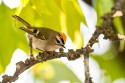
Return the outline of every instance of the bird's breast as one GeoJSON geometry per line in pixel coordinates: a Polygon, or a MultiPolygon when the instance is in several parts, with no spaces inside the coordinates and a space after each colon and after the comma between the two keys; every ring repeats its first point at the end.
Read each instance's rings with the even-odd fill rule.
{"type": "Polygon", "coordinates": [[[54,45],[51,41],[47,40],[42,40],[37,38],[32,35],[28,34],[28,37],[32,38],[32,44],[33,48],[38,49],[44,51],[54,51],[59,48],[61,47],[57,45],[54,45]]]}

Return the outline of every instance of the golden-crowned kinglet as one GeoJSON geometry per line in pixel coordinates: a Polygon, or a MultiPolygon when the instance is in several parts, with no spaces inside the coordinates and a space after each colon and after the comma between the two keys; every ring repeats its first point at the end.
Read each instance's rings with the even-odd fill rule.
{"type": "Polygon", "coordinates": [[[36,27],[32,26],[20,17],[16,15],[12,16],[17,20],[21,22],[24,26],[25,27],[20,27],[20,29],[21,29],[28,33],[27,36],[31,38],[32,38],[32,42],[33,48],[34,48],[45,51],[55,51],[55,50],[60,48],[63,47],[65,48],[64,43],[65,45],[66,39],[66,35],[64,33],[60,33],[51,29],[43,27],[36,27]]]}

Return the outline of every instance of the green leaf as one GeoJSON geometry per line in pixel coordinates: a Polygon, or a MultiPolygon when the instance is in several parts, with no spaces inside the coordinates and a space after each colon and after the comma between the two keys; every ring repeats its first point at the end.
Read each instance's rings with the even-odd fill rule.
{"type": "Polygon", "coordinates": [[[75,1],[69,1],[65,0],[67,1],[64,0],[63,8],[65,13],[65,16],[61,18],[65,19],[65,21],[60,20],[62,21],[62,31],[64,29],[68,34],[74,43],[75,44],[75,48],[78,48],[82,46],[82,42],[80,41],[82,41],[82,37],[80,33],[80,23],[84,21],[84,14],[83,16],[82,11],[79,10],[81,10],[79,6],[78,7],[78,3],[74,0],[75,1]]]}
{"type": "Polygon", "coordinates": [[[29,0],[21,0],[20,4],[15,13],[17,15],[19,15],[22,9],[28,4],[29,0]]]}
{"type": "Polygon", "coordinates": [[[113,22],[116,29],[118,33],[123,34],[125,33],[124,30],[124,28],[121,20],[120,17],[118,17],[114,19],[113,22]]]}
{"type": "Polygon", "coordinates": [[[96,55],[97,56],[92,56],[98,63],[101,69],[102,70],[106,71],[104,73],[105,76],[110,76],[110,77],[112,81],[116,79],[123,78],[125,78],[125,71],[124,73],[125,69],[125,62],[124,58],[125,58],[124,54],[122,54],[117,51],[119,49],[116,47],[116,43],[113,43],[110,48],[107,52],[103,54],[98,56],[96,55]]]}
{"type": "MultiPolygon", "coordinates": [[[[125,34],[125,32],[122,21],[120,18],[121,17],[118,17],[114,19],[113,22],[114,25],[116,30],[119,34],[125,34]]],[[[125,47],[125,41],[120,41],[119,49],[121,52],[124,51],[125,47]]]]}
{"type": "Polygon", "coordinates": [[[0,74],[4,71],[2,66],[0,61],[0,74]]]}
{"type": "Polygon", "coordinates": [[[71,82],[69,83],[75,83],[73,82],[81,83],[81,82],[74,73],[61,62],[56,60],[51,60],[53,61],[48,61],[45,63],[40,64],[33,68],[35,76],[35,80],[42,80],[39,82],[43,81],[47,83],[57,83],[64,80],[69,81],[71,82]]]}
{"type": "Polygon", "coordinates": [[[63,1],[60,0],[54,0],[57,5],[62,11],[63,12],[65,10],[63,10],[61,2],[63,1]]]}
{"type": "Polygon", "coordinates": [[[27,48],[25,46],[26,43],[23,43],[27,41],[26,40],[24,37],[21,36],[24,34],[20,34],[20,31],[22,31],[14,27],[13,22],[13,20],[12,15],[14,14],[14,10],[12,10],[8,8],[2,3],[0,6],[0,13],[1,11],[0,16],[0,23],[1,21],[0,26],[0,30],[1,28],[0,33],[0,39],[1,37],[0,44],[0,64],[2,68],[3,66],[3,70],[4,70],[6,66],[7,66],[10,61],[12,55],[15,49],[19,47],[23,48],[27,48]]]}
{"type": "Polygon", "coordinates": [[[99,18],[103,17],[101,16],[111,11],[111,9],[114,5],[113,0],[96,0],[98,1],[93,1],[94,8],[95,8],[97,12],[98,22],[97,21],[98,25],[101,21],[101,19],[99,18]]]}

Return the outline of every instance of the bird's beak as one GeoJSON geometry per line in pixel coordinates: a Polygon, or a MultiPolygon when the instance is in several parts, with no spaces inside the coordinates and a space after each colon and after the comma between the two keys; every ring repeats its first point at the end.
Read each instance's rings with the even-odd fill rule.
{"type": "Polygon", "coordinates": [[[67,48],[62,44],[56,44],[59,45],[64,48],[67,48]]]}
{"type": "Polygon", "coordinates": [[[60,45],[64,48],[67,48],[63,45],[60,45]]]}

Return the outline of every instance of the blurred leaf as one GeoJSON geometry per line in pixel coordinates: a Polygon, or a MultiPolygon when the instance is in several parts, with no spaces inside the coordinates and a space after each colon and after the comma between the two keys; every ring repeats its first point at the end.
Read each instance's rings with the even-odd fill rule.
{"type": "MultiPolygon", "coordinates": [[[[113,23],[117,32],[120,34],[125,34],[125,32],[122,21],[120,18],[121,17],[118,17],[114,19],[113,23]]],[[[124,51],[125,47],[125,41],[120,41],[119,49],[121,52],[124,51]]]]}
{"type": "Polygon", "coordinates": [[[1,61],[0,63],[0,75],[3,71],[3,67],[1,65],[1,61]]]}
{"type": "Polygon", "coordinates": [[[74,73],[61,62],[56,60],[54,61],[53,59],[52,61],[48,61],[45,63],[44,63],[37,65],[33,68],[36,80],[41,80],[45,82],[46,83],[58,83],[60,81],[67,80],[65,81],[70,81],[70,83],[74,83],[74,82],[78,83],[82,83],[81,82],[74,73]]]}
{"type": "Polygon", "coordinates": [[[105,53],[101,55],[97,56],[96,54],[96,56],[92,56],[93,58],[97,60],[102,71],[103,69],[105,71],[104,75],[105,73],[105,76],[110,76],[112,80],[114,80],[120,78],[125,78],[125,71],[124,73],[125,69],[125,58],[124,53],[122,54],[115,50],[118,50],[116,43],[113,43],[110,48],[110,50],[109,50],[105,53]]]}
{"type": "Polygon", "coordinates": [[[61,3],[61,0],[55,0],[55,2],[59,8],[63,11],[61,3]]]}
{"type": "Polygon", "coordinates": [[[101,21],[101,19],[100,19],[102,15],[103,15],[111,11],[111,9],[114,5],[113,0],[95,0],[97,1],[94,0],[93,3],[95,10],[96,8],[98,19],[98,23],[97,21],[98,25],[101,21]]]}
{"type": "Polygon", "coordinates": [[[15,28],[13,24],[13,20],[12,16],[14,12],[14,11],[8,8],[2,3],[0,6],[0,13],[1,11],[0,16],[0,22],[3,22],[1,23],[0,24],[0,29],[1,27],[0,34],[0,39],[1,37],[0,44],[0,63],[2,64],[0,64],[3,68],[4,70],[5,68],[10,61],[12,55],[15,49],[19,47],[24,48],[26,43],[23,43],[27,41],[26,40],[24,37],[21,37],[22,34],[20,34],[20,30],[15,28]],[[2,13],[3,12],[5,13],[2,13]]]}
{"type": "MultiPolygon", "coordinates": [[[[75,44],[76,46],[77,44],[76,48],[78,48],[82,46],[82,41],[81,43],[82,39],[80,32],[80,23],[84,21],[84,19],[85,19],[83,15],[81,15],[82,13],[81,8],[80,10],[80,6],[79,8],[77,1],[76,3],[75,0],[73,1],[65,1],[63,7],[65,13],[65,17],[66,21],[67,32],[70,37],[75,44]],[[81,39],[81,41],[78,41],[78,39],[81,39]],[[74,42],[77,41],[76,43],[74,42]]],[[[86,24],[85,21],[84,24],[86,24]]]]}
{"type": "Polygon", "coordinates": [[[118,17],[114,19],[113,22],[116,29],[118,33],[123,34],[125,33],[122,22],[120,18],[121,17],[118,17]]]}
{"type": "Polygon", "coordinates": [[[21,0],[20,4],[16,11],[16,15],[19,15],[22,9],[28,4],[29,0],[21,0]]]}

